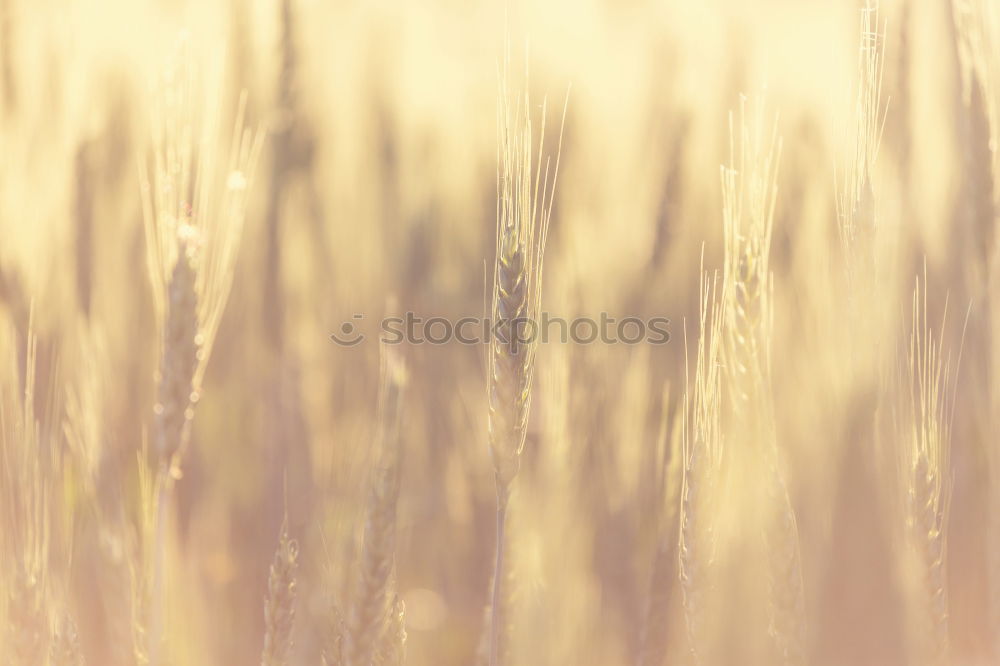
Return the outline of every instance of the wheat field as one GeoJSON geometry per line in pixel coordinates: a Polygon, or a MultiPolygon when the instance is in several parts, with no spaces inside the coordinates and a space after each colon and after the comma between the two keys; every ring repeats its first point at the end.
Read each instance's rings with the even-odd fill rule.
{"type": "Polygon", "coordinates": [[[1000,665],[1000,162],[1000,9],[990,0],[201,0],[0,0],[0,665],[5,666],[688,666],[1000,665]]]}

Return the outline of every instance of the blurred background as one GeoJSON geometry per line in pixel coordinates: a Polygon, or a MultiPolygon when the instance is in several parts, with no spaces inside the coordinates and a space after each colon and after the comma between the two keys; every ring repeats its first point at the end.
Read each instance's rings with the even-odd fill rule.
{"type": "MultiPolygon", "coordinates": [[[[331,605],[349,588],[374,454],[379,357],[374,326],[389,310],[458,319],[485,311],[495,242],[498,72],[508,37],[517,72],[527,65],[536,131],[547,99],[546,149],[554,152],[564,100],[569,96],[541,307],[556,316],[669,317],[672,339],[664,346],[546,344],[539,348],[528,437],[511,515],[516,579],[511,664],[637,665],[653,633],[668,646],[663,664],[691,662],[676,575],[652,576],[658,557],[675,558],[677,434],[697,335],[700,272],[723,267],[723,214],[719,167],[730,160],[730,117],[744,94],[759,97],[783,140],[770,264],[774,275],[773,383],[778,445],[798,526],[810,664],[923,664],[910,648],[896,543],[891,443],[858,434],[858,417],[879,390],[874,355],[905,347],[914,279],[926,271],[930,318],[954,355],[965,341],[953,422],[946,569],[951,661],[994,665],[990,572],[991,380],[992,339],[985,288],[993,231],[966,216],[970,185],[991,186],[994,141],[974,142],[962,35],[950,0],[885,0],[878,21],[884,131],[874,170],[882,274],[873,292],[861,294],[864,327],[842,316],[847,283],[838,268],[838,196],[856,148],[861,3],[829,0],[560,0],[529,2],[281,0],[125,1],[0,0],[0,309],[10,331],[2,347],[13,363],[8,394],[23,391],[29,323],[37,338],[35,408],[54,463],[47,522],[49,595],[74,618],[86,664],[133,664],[129,542],[140,524],[138,460],[152,420],[159,349],[141,203],[140,173],[149,153],[158,77],[181,43],[197,72],[198,113],[217,114],[226,137],[242,90],[247,94],[246,125],[265,130],[263,154],[252,184],[233,284],[204,380],[169,529],[166,662],[176,664],[255,664],[262,650],[268,573],[285,510],[300,556],[292,664],[318,664],[331,605]],[[328,337],[359,312],[370,339],[355,347],[339,347],[328,337]],[[666,616],[651,626],[646,609],[656,593],[668,598],[666,616]]],[[[396,543],[396,588],[406,607],[407,665],[471,664],[476,660],[493,563],[495,494],[488,447],[485,348],[454,344],[405,346],[409,379],[402,419],[403,460],[396,543]]],[[[757,614],[751,523],[734,498],[713,590],[723,602],[712,626],[720,664],[785,663],[768,657],[766,622],[757,614]]],[[[985,3],[974,20],[984,36],[993,27],[985,3]]],[[[748,457],[732,472],[752,482],[756,468],[748,457]]],[[[987,120],[998,100],[983,73],[987,120]]]]}

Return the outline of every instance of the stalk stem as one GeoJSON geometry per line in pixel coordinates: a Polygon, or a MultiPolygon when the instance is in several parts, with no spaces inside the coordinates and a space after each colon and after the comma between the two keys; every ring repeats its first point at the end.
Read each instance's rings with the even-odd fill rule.
{"type": "Polygon", "coordinates": [[[167,533],[167,521],[172,488],[172,480],[168,466],[160,465],[158,472],[156,498],[153,555],[153,575],[150,614],[150,632],[148,638],[148,666],[161,666],[160,654],[164,636],[165,596],[165,557],[167,533]]]}
{"type": "Polygon", "coordinates": [[[496,552],[491,604],[490,666],[499,666],[499,647],[501,627],[501,582],[504,575],[505,538],[506,519],[508,502],[510,492],[508,486],[498,483],[497,490],[496,539],[496,552]]]}

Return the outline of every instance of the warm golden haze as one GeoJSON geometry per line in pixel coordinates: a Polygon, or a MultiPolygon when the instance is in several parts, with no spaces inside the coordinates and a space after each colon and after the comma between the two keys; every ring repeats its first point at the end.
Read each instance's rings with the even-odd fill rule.
{"type": "Polygon", "coordinates": [[[997,244],[1000,11],[987,0],[699,0],[413,1],[349,0],[0,0],[0,663],[4,666],[671,666],[983,666],[1000,664],[1000,250],[997,244]]]}

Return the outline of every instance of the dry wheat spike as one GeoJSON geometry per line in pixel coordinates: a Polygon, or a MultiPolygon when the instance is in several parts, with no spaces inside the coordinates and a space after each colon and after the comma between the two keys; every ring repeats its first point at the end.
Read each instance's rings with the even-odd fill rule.
{"type": "Polygon", "coordinates": [[[937,333],[928,323],[926,265],[923,282],[918,278],[913,292],[910,330],[905,358],[903,385],[898,392],[904,401],[901,410],[904,418],[897,429],[901,440],[902,504],[905,515],[905,541],[913,567],[909,582],[911,586],[912,648],[916,661],[932,664],[945,663],[948,657],[949,643],[946,561],[947,549],[947,528],[951,491],[950,449],[954,388],[960,356],[954,368],[944,346],[943,334],[947,318],[947,302],[937,333]]]}
{"type": "Polygon", "coordinates": [[[518,472],[526,435],[527,420],[530,407],[541,293],[544,253],[555,194],[562,134],[553,166],[548,158],[543,159],[546,105],[542,104],[542,126],[539,133],[536,163],[527,81],[521,91],[511,91],[509,77],[510,54],[508,43],[501,69],[498,114],[497,226],[491,312],[497,333],[490,343],[488,354],[489,443],[495,475],[498,502],[497,517],[497,543],[492,596],[490,665],[497,666],[500,625],[498,598],[503,577],[504,534],[510,486],[518,472]]]}
{"type": "MultiPolygon", "coordinates": [[[[683,472],[681,485],[678,548],[678,571],[689,649],[696,663],[700,663],[712,641],[709,635],[707,609],[713,563],[714,537],[712,522],[714,513],[712,505],[718,483],[724,443],[722,424],[723,368],[722,364],[724,311],[726,283],[702,270],[699,300],[699,334],[697,340],[693,386],[686,386],[683,402],[682,447],[683,472]]],[[[685,376],[690,377],[690,369],[686,367],[685,376]]],[[[685,330],[685,352],[688,344],[685,330]]]]}
{"type": "Polygon", "coordinates": [[[770,269],[770,251],[777,197],[777,181],[781,152],[781,140],[777,132],[777,118],[765,125],[764,100],[756,99],[749,114],[746,97],[741,99],[738,117],[730,116],[730,164],[721,168],[724,217],[726,304],[726,363],[733,418],[739,430],[759,452],[766,468],[763,542],[768,555],[769,629],[783,664],[802,664],[805,659],[805,608],[798,531],[794,512],[779,464],[771,379],[771,347],[773,323],[773,275],[770,269]]]}
{"type": "Polygon", "coordinates": [[[292,644],[292,634],[294,627],[296,596],[296,572],[298,565],[298,544],[288,536],[287,514],[282,521],[278,545],[270,570],[268,582],[268,594],[265,604],[265,641],[261,661],[262,666],[287,666],[292,644]]]}
{"type": "Polygon", "coordinates": [[[406,383],[406,369],[402,360],[391,346],[383,344],[382,373],[379,402],[379,428],[376,443],[377,460],[373,473],[366,515],[360,560],[344,644],[344,656],[347,666],[371,666],[372,660],[385,639],[386,629],[393,619],[397,503],[400,485],[401,461],[401,419],[403,394],[406,383]]]}

